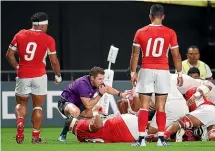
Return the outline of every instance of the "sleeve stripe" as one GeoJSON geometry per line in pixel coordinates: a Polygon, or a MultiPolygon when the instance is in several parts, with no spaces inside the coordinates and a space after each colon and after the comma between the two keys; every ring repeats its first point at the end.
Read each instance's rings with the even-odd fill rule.
{"type": "Polygon", "coordinates": [[[171,48],[172,49],[180,47],[177,45],[169,48],[171,48]]]}
{"type": "Polygon", "coordinates": [[[55,52],[48,52],[48,55],[55,54],[56,54],[56,50],[55,52]]]}
{"type": "Polygon", "coordinates": [[[9,45],[9,48],[15,51],[18,49],[16,48],[18,47],[14,46],[9,45]]]}
{"type": "Polygon", "coordinates": [[[140,44],[137,43],[133,43],[133,46],[140,47],[140,44]]]}

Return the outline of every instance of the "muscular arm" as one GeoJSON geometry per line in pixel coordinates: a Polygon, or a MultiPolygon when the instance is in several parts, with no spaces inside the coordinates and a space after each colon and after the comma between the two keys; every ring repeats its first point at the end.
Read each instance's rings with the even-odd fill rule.
{"type": "Polygon", "coordinates": [[[7,51],[6,56],[10,64],[11,64],[14,69],[17,69],[18,64],[16,60],[15,55],[16,51],[13,50],[9,48],[7,51]]]}
{"type": "Polygon", "coordinates": [[[132,50],[130,61],[131,72],[136,72],[136,70],[138,63],[140,51],[140,46],[137,44],[138,45],[134,44],[133,43],[132,50]]]}
{"type": "Polygon", "coordinates": [[[106,85],[105,88],[106,86],[106,93],[114,95],[118,95],[120,91],[117,90],[111,87],[106,85]]]}
{"type": "Polygon", "coordinates": [[[82,101],[86,109],[91,109],[96,105],[99,100],[100,100],[101,96],[98,95],[94,98],[93,98],[89,99],[91,98],[81,97],[81,101],[82,101]]]}
{"type": "Polygon", "coordinates": [[[93,117],[90,123],[89,127],[89,131],[94,132],[98,131],[99,130],[103,127],[103,123],[101,117],[98,115],[97,115],[93,117]]]}
{"type": "Polygon", "coordinates": [[[51,66],[56,75],[60,75],[60,66],[59,61],[56,54],[50,54],[49,57],[51,64],[51,66]]]}
{"type": "Polygon", "coordinates": [[[171,51],[172,56],[174,64],[175,67],[177,72],[181,72],[182,70],[182,62],[181,57],[178,46],[177,48],[172,48],[171,51]]]}

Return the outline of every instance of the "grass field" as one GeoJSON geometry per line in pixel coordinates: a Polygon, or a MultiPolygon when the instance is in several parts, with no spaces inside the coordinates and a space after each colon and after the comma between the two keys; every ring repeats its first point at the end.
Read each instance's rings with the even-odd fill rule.
{"type": "Polygon", "coordinates": [[[80,143],[76,140],[75,136],[69,135],[68,136],[68,141],[65,143],[61,143],[56,141],[57,138],[61,129],[59,128],[43,128],[42,131],[42,137],[46,139],[48,142],[48,144],[31,144],[30,139],[31,141],[31,129],[26,127],[25,132],[25,142],[22,144],[16,144],[15,139],[15,135],[16,129],[12,128],[2,128],[2,134],[1,138],[2,142],[1,148],[2,146],[2,151],[129,151],[133,150],[138,151],[136,150],[147,151],[215,151],[215,142],[192,142],[174,143],[170,143],[170,146],[166,147],[157,147],[155,143],[149,143],[148,142],[147,147],[141,147],[135,148],[130,146],[131,143],[124,143],[104,144],[84,143],[80,143]]]}

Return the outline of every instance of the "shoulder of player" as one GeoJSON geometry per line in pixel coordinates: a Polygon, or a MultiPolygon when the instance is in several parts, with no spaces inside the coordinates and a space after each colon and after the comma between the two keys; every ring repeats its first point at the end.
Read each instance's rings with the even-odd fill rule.
{"type": "Polygon", "coordinates": [[[163,28],[168,31],[169,31],[170,34],[175,33],[175,31],[173,29],[163,25],[163,28]]]}
{"type": "Polygon", "coordinates": [[[55,41],[53,37],[46,33],[44,33],[45,38],[50,41],[55,41]]]}

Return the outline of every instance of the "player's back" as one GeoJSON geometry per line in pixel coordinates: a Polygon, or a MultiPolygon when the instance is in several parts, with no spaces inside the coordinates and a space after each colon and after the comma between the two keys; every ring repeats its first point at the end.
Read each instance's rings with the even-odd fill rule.
{"type": "Polygon", "coordinates": [[[134,42],[136,42],[141,45],[142,51],[142,58],[143,56],[142,63],[142,67],[144,68],[157,69],[161,69],[168,70],[169,68],[168,61],[168,57],[169,47],[173,48],[174,47],[178,47],[177,38],[175,32],[171,29],[165,26],[161,25],[154,25],[150,24],[150,25],[144,27],[138,30],[135,36],[134,42]]]}
{"type": "Polygon", "coordinates": [[[14,45],[16,45],[20,61],[19,64],[18,77],[23,78],[29,78],[38,77],[43,75],[46,74],[46,69],[45,71],[46,63],[46,59],[45,61],[47,54],[51,52],[50,51],[51,49],[55,49],[55,43],[53,38],[45,33],[41,31],[35,30],[29,29],[31,30],[22,30],[15,35],[13,42],[14,40],[14,45]]]}

